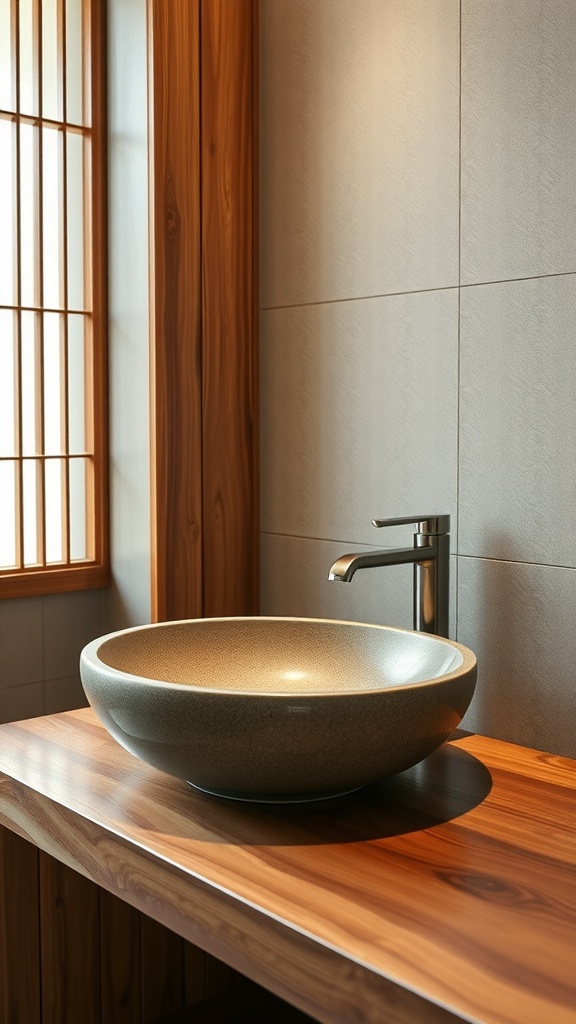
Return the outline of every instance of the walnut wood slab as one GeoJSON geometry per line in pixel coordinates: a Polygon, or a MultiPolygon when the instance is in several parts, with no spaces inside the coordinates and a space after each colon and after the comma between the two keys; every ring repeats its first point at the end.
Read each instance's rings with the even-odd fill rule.
{"type": "Polygon", "coordinates": [[[118,747],[88,709],[0,727],[0,823],[326,1024],[437,1024],[457,1020],[502,1024],[576,1024],[576,762],[473,735],[459,734],[420,766],[350,797],[322,805],[285,808],[238,804],[206,797],[138,761],[118,747]]]}

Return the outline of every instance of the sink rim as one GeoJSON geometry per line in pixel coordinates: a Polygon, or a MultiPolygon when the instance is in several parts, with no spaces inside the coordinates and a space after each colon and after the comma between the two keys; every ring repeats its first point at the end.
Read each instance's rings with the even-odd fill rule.
{"type": "Polygon", "coordinates": [[[307,700],[346,699],[438,686],[459,677],[466,676],[477,667],[476,655],[468,648],[456,641],[433,634],[421,633],[401,627],[347,620],[316,617],[255,615],[251,616],[217,616],[197,618],[189,618],[137,625],[105,634],[88,643],[81,652],[81,662],[113,681],[135,681],[140,685],[152,689],[183,691],[204,696],[287,700],[302,698],[307,700]],[[103,645],[126,635],[166,629],[170,627],[223,623],[227,622],[276,623],[303,623],[315,625],[345,626],[364,631],[406,635],[451,648],[460,656],[460,662],[449,671],[421,679],[398,682],[380,686],[306,690],[302,686],[289,690],[257,690],[197,685],[192,682],[171,681],[151,676],[145,676],[116,668],[100,658],[98,652],[103,645]]]}

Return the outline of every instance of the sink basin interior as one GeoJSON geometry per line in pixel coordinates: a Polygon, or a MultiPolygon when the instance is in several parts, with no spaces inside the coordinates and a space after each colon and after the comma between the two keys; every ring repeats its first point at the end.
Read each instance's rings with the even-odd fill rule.
{"type": "Polygon", "coordinates": [[[243,693],[310,695],[388,688],[436,678],[458,670],[464,661],[460,650],[435,637],[376,627],[359,628],[359,624],[326,620],[278,619],[261,617],[252,619],[198,619],[192,632],[187,621],[163,624],[161,631],[152,629],[123,632],[103,642],[98,648],[98,659],[113,669],[141,678],[205,689],[243,693]]]}

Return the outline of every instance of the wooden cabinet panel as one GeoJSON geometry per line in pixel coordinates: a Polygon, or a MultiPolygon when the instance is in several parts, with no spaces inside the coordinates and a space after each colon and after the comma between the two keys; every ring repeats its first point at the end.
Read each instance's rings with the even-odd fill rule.
{"type": "Polygon", "coordinates": [[[0,827],[0,1021],[12,1024],[40,1024],[40,968],[38,881],[38,852],[36,848],[12,832],[0,827]]]}
{"type": "Polygon", "coordinates": [[[174,1012],[182,1009],[185,1004],[184,977],[184,941],[162,925],[142,915],[141,921],[142,953],[142,1024],[151,1024],[174,1012]]]}
{"type": "Polygon", "coordinates": [[[101,954],[102,1024],[141,1024],[142,1018],[140,915],[138,911],[104,890],[100,890],[101,954]]]}
{"type": "Polygon", "coordinates": [[[145,1024],[158,1024],[162,1021],[194,1022],[199,1014],[199,1020],[233,1020],[244,1006],[252,1006],[254,989],[260,1001],[264,993],[238,973],[142,913],[0,825],[0,1024],[145,1024]]]}
{"type": "Polygon", "coordinates": [[[74,1020],[85,1024],[101,1024],[99,889],[95,884],[44,853],[40,851],[40,926],[41,962],[42,1024],[68,1024],[74,1020]]]}

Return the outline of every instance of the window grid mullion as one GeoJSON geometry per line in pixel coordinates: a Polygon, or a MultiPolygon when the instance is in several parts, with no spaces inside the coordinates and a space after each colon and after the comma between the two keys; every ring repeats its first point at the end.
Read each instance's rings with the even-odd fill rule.
{"type": "Polygon", "coordinates": [[[45,476],[44,465],[45,443],[44,416],[44,364],[43,341],[43,319],[42,314],[37,313],[34,317],[35,351],[35,392],[36,398],[35,409],[36,431],[36,496],[36,511],[37,563],[44,565],[46,557],[46,537],[45,476]]]}
{"type": "Polygon", "coordinates": [[[19,38],[20,34],[19,25],[19,0],[11,0],[11,42],[12,60],[11,64],[12,76],[12,105],[16,111],[20,109],[20,51],[19,38]]]}
{"type": "Polygon", "coordinates": [[[60,73],[59,78],[59,112],[63,123],[67,122],[67,92],[66,51],[66,0],[58,0],[58,36],[59,58],[58,64],[60,73]]]}
{"type": "Polygon", "coordinates": [[[69,431],[69,390],[68,375],[69,318],[66,312],[61,319],[61,372],[62,376],[61,397],[61,420],[63,431],[63,450],[65,457],[63,467],[62,494],[63,522],[62,520],[63,548],[66,562],[70,562],[70,454],[69,431]]]}
{"type": "Polygon", "coordinates": [[[23,480],[22,438],[23,434],[22,411],[22,315],[19,309],[15,317],[15,323],[16,337],[15,342],[17,383],[16,404],[16,442],[15,446],[17,459],[16,464],[16,501],[14,529],[15,533],[16,565],[20,569],[24,567],[24,521],[23,480]]]}
{"type": "MultiPolygon", "coordinates": [[[[42,21],[41,0],[33,0],[34,49],[36,54],[36,98],[39,121],[34,127],[37,154],[36,165],[35,201],[36,205],[37,269],[37,304],[42,310],[44,302],[44,170],[43,131],[40,126],[43,113],[43,74],[42,21]]],[[[42,457],[37,464],[37,480],[36,489],[37,511],[37,559],[39,564],[46,565],[46,475],[44,458],[45,452],[45,378],[44,355],[44,316],[40,313],[35,313],[36,354],[36,390],[37,452],[42,457]]]]}

